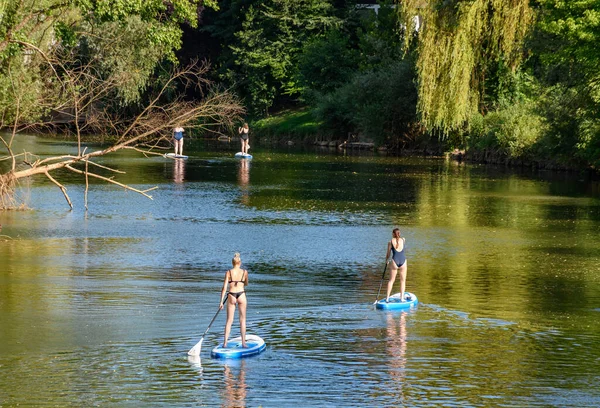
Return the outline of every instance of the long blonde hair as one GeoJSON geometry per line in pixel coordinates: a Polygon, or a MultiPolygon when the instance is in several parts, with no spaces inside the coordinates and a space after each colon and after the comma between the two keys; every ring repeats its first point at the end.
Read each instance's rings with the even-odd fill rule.
{"type": "Polygon", "coordinates": [[[240,253],[238,253],[236,252],[233,257],[232,260],[232,265],[234,266],[239,265],[241,264],[241,260],[240,253]]]}

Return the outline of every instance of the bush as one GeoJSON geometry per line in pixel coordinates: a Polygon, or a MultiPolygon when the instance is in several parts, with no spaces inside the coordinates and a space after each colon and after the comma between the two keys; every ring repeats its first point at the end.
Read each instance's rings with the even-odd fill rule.
{"type": "Polygon", "coordinates": [[[341,86],[349,81],[356,69],[358,62],[358,53],[350,48],[348,37],[344,37],[340,32],[334,31],[330,31],[325,38],[316,38],[309,42],[304,48],[299,60],[299,77],[303,87],[303,96],[309,100],[314,93],[330,92],[341,86]]]}
{"type": "Polygon", "coordinates": [[[383,67],[379,69],[354,76],[351,82],[322,97],[316,105],[316,116],[320,118],[324,125],[336,136],[344,136],[349,132],[358,132],[379,144],[387,143],[396,145],[399,140],[407,137],[417,119],[416,112],[417,92],[415,84],[415,74],[413,62],[407,59],[383,67]]]}
{"type": "Polygon", "coordinates": [[[468,139],[469,147],[478,150],[492,150],[509,158],[522,158],[530,156],[536,144],[547,131],[547,125],[545,119],[539,114],[535,112],[535,105],[527,100],[489,113],[485,116],[473,119],[468,139]]]}

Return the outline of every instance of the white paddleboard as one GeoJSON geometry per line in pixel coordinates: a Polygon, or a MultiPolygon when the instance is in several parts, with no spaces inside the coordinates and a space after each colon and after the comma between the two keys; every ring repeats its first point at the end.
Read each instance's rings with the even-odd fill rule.
{"type": "Polygon", "coordinates": [[[251,155],[246,153],[240,152],[239,152],[235,154],[236,159],[237,158],[251,159],[254,157],[251,155]]]}
{"type": "Polygon", "coordinates": [[[241,337],[234,338],[229,340],[227,347],[223,347],[222,343],[212,349],[211,356],[214,358],[220,358],[237,359],[258,354],[266,349],[266,345],[263,339],[255,335],[246,335],[246,348],[242,347],[241,337]]]}
{"type": "Polygon", "coordinates": [[[168,153],[164,155],[166,158],[179,159],[186,159],[189,157],[186,155],[177,155],[173,153],[168,153]]]}

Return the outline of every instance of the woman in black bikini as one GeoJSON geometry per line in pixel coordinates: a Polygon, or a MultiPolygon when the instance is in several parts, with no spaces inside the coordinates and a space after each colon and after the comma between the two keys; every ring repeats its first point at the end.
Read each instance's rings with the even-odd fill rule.
{"type": "Polygon", "coordinates": [[[240,253],[235,253],[232,262],[233,268],[226,272],[223,287],[221,293],[220,309],[222,310],[226,294],[227,296],[227,316],[224,337],[223,347],[227,347],[227,343],[234,317],[235,309],[237,303],[239,317],[242,346],[246,348],[246,315],[247,301],[244,289],[248,282],[248,271],[240,268],[241,262],[240,253]]]}
{"type": "Polygon", "coordinates": [[[249,128],[248,123],[244,123],[242,127],[238,128],[238,132],[240,136],[241,146],[241,152],[245,154],[248,154],[249,144],[249,128]]]}

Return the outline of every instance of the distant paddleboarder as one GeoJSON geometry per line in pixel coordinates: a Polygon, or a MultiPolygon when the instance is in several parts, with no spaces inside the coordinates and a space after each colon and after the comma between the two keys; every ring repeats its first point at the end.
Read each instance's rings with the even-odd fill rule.
{"type": "Polygon", "coordinates": [[[178,126],[173,129],[173,139],[175,150],[175,152],[174,152],[176,156],[181,155],[182,157],[183,153],[183,135],[185,131],[183,127],[178,126]]]}
{"type": "Polygon", "coordinates": [[[403,303],[404,299],[404,295],[406,283],[407,269],[407,262],[405,254],[405,239],[401,236],[400,229],[396,228],[392,232],[392,238],[388,243],[386,255],[386,261],[390,266],[390,278],[387,287],[386,302],[389,301],[390,294],[396,278],[397,272],[400,271],[400,298],[403,303]]]}
{"type": "Polygon", "coordinates": [[[248,123],[244,123],[243,126],[238,128],[238,132],[240,136],[241,146],[241,152],[245,154],[248,154],[249,144],[249,128],[248,123]]]}
{"type": "Polygon", "coordinates": [[[232,262],[233,268],[226,272],[220,299],[220,309],[222,309],[225,301],[225,296],[227,296],[227,316],[224,337],[223,347],[226,348],[234,317],[235,310],[237,304],[238,308],[242,347],[247,347],[246,342],[246,317],[247,299],[245,293],[245,286],[248,285],[248,274],[247,270],[241,269],[241,258],[239,253],[235,253],[232,262]]]}

